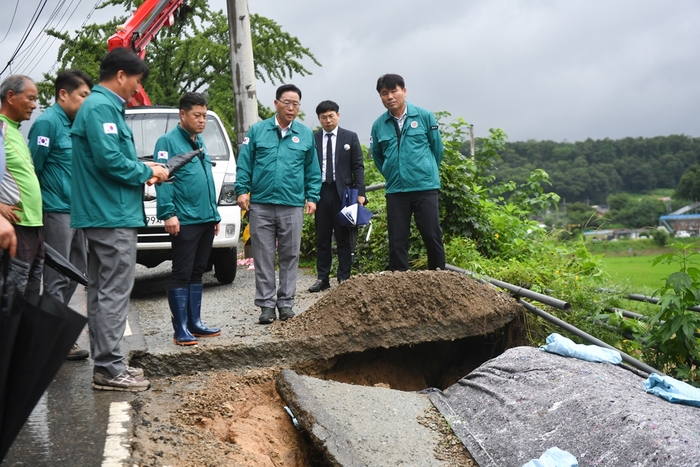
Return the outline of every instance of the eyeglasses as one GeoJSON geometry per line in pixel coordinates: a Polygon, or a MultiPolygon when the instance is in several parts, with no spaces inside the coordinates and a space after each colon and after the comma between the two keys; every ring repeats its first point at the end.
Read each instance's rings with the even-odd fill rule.
{"type": "Polygon", "coordinates": [[[338,117],[337,116],[335,113],[330,115],[321,115],[319,118],[320,121],[331,121],[338,117]]]}
{"type": "Polygon", "coordinates": [[[300,102],[296,101],[290,101],[287,100],[283,101],[276,101],[279,102],[282,106],[286,107],[290,107],[294,109],[296,109],[300,108],[300,102]]]}

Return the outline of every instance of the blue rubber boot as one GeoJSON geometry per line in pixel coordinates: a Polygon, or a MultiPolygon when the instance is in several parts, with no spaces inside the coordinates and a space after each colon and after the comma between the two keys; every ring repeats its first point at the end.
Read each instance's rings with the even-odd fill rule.
{"type": "Polygon", "coordinates": [[[191,334],[197,337],[213,337],[221,335],[221,330],[217,328],[208,327],[201,322],[201,313],[202,291],[203,287],[202,284],[189,284],[189,292],[187,304],[188,330],[191,334]]]}
{"type": "Polygon", "coordinates": [[[171,317],[174,330],[174,342],[178,345],[186,346],[198,344],[197,340],[189,331],[187,325],[187,311],[188,289],[184,288],[175,288],[167,291],[169,305],[171,312],[171,317]]]}

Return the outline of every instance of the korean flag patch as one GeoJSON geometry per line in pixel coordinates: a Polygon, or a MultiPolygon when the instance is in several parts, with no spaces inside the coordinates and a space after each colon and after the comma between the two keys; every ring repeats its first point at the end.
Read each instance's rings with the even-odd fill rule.
{"type": "Polygon", "coordinates": [[[105,134],[118,134],[118,132],[117,127],[115,123],[104,123],[103,126],[105,134]]]}
{"type": "Polygon", "coordinates": [[[157,159],[160,160],[167,160],[168,158],[168,152],[166,151],[158,151],[157,155],[157,159]]]}
{"type": "Polygon", "coordinates": [[[248,145],[249,141],[249,137],[245,136],[242,142],[243,145],[248,145]]]}
{"type": "Polygon", "coordinates": [[[37,144],[38,146],[49,147],[50,145],[50,138],[43,136],[38,136],[37,140],[37,144]]]}

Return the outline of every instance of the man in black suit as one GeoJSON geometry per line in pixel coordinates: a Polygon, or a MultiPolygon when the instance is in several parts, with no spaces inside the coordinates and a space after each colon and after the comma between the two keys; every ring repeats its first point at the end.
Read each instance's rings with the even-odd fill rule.
{"type": "Polygon", "coordinates": [[[315,133],[315,143],[323,180],[320,199],[315,214],[315,219],[317,238],[317,281],[309,288],[309,292],[317,292],[330,288],[329,276],[332,262],[332,236],[335,232],[339,264],[337,274],[338,284],[350,278],[353,244],[357,237],[351,229],[340,225],[337,215],[341,208],[341,200],[346,187],[358,189],[357,203],[364,204],[365,198],[365,189],[363,156],[357,133],[338,127],[339,115],[339,105],[332,101],[323,101],[317,106],[316,110],[322,129],[315,133]]]}

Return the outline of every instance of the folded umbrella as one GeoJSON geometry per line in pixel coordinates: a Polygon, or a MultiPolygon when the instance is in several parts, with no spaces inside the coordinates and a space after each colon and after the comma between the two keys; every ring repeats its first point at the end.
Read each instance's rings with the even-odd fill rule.
{"type": "MultiPolygon", "coordinates": [[[[177,170],[183,166],[191,161],[202,153],[202,149],[197,149],[192,151],[174,156],[168,159],[167,163],[163,164],[168,171],[169,176],[166,181],[170,182],[174,180],[174,175],[177,170]]],[[[151,185],[158,182],[157,177],[153,177],[148,180],[147,184],[151,185]]]]}
{"type": "Polygon", "coordinates": [[[45,264],[55,270],[72,280],[73,280],[85,286],[88,286],[88,280],[85,274],[77,268],[48,244],[44,242],[45,254],[45,264]]]}
{"type": "Polygon", "coordinates": [[[357,203],[358,191],[356,188],[346,188],[343,193],[343,196],[341,202],[342,206],[341,210],[338,214],[338,220],[342,226],[351,227],[360,227],[368,224],[373,214],[373,213],[363,206],[357,203]]]}
{"type": "MultiPolygon", "coordinates": [[[[0,322],[10,325],[2,328],[4,340],[11,341],[11,346],[3,341],[3,352],[0,356],[0,370],[7,370],[1,379],[0,394],[0,463],[4,458],[11,445],[42,395],[53,379],[65,360],[65,356],[69,351],[87,322],[87,318],[74,311],[57,299],[49,295],[36,296],[26,299],[16,290],[11,292],[3,286],[3,293],[0,297],[0,314],[4,315],[0,322]]],[[[9,282],[8,275],[4,273],[5,282],[9,282]]]]}
{"type": "Polygon", "coordinates": [[[341,225],[348,227],[360,227],[368,224],[373,214],[373,213],[363,206],[358,203],[342,208],[338,214],[338,218],[341,225]]]}

